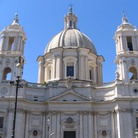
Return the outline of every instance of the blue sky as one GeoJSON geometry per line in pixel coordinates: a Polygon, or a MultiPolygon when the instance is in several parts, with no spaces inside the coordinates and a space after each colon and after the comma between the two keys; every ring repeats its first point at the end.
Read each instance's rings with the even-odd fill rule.
{"type": "Polygon", "coordinates": [[[115,74],[116,66],[114,62],[116,54],[115,43],[113,38],[117,27],[121,24],[122,12],[124,10],[129,22],[133,25],[138,27],[138,10],[137,6],[138,4],[138,0],[75,0],[17,0],[0,0],[0,5],[1,9],[0,14],[0,30],[12,23],[17,11],[19,15],[19,22],[21,26],[23,26],[25,33],[26,31],[27,39],[25,46],[25,54],[26,64],[25,64],[23,77],[26,81],[33,82],[37,82],[38,72],[38,64],[36,60],[39,55],[43,55],[45,47],[50,40],[54,36],[63,29],[64,25],[64,16],[68,13],[68,9],[71,2],[73,5],[73,11],[78,17],[78,27],[80,31],[86,34],[92,41],[97,49],[98,55],[102,55],[105,59],[105,61],[103,64],[103,76],[104,82],[109,82],[115,80],[115,74]]]}

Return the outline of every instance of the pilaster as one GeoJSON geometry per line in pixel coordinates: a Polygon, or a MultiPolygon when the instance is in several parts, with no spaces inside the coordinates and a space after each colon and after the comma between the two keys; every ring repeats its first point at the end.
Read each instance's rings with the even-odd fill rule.
{"type": "Polygon", "coordinates": [[[8,113],[8,118],[7,123],[8,121],[7,126],[7,138],[10,138],[12,134],[12,130],[13,122],[13,110],[10,109],[8,113]]]}
{"type": "Polygon", "coordinates": [[[30,137],[28,136],[29,128],[29,124],[30,112],[26,111],[25,114],[25,119],[26,117],[25,122],[25,138],[26,138],[30,137]]]}
{"type": "Polygon", "coordinates": [[[25,111],[21,109],[17,109],[16,123],[16,132],[15,130],[16,134],[15,132],[15,137],[20,138],[18,137],[23,138],[24,138],[25,126],[25,111]]]}

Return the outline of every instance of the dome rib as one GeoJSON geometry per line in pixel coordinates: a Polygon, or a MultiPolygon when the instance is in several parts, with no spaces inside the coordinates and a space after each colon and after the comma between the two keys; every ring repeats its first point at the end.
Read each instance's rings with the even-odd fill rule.
{"type": "Polygon", "coordinates": [[[96,49],[95,48],[93,44],[89,38],[84,34],[77,29],[77,23],[78,19],[76,15],[72,13],[72,9],[71,7],[69,13],[65,16],[64,21],[64,25],[65,25],[64,29],[51,40],[46,47],[44,54],[45,52],[45,54],[49,52],[50,52],[51,49],[60,47],[67,48],[69,47],[76,48],[80,47],[90,49],[92,53],[97,55],[96,49]]]}
{"type": "Polygon", "coordinates": [[[82,33],[77,29],[71,28],[67,28],[69,29],[65,29],[55,36],[48,44],[45,50],[45,53],[48,53],[50,50],[51,49],[59,47],[70,47],[68,46],[76,48],[80,47],[90,49],[92,53],[97,54],[96,50],[93,44],[89,38],[84,34],[82,33]]]}

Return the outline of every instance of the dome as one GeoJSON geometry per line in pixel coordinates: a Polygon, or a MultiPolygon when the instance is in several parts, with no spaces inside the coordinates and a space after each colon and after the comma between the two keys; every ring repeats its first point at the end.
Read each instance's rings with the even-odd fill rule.
{"type": "Polygon", "coordinates": [[[75,48],[80,47],[90,49],[92,53],[97,54],[96,50],[93,44],[89,38],[84,34],[79,31],[78,29],[72,28],[68,28],[66,29],[65,29],[55,36],[48,44],[46,48],[45,53],[49,52],[51,49],[59,47],[67,48],[70,47],[75,48]]]}
{"type": "Polygon", "coordinates": [[[49,50],[60,47],[67,48],[71,47],[72,48],[78,48],[78,47],[90,49],[93,54],[97,54],[96,50],[93,44],[89,38],[84,34],[77,29],[77,20],[78,20],[76,16],[73,14],[72,9],[71,7],[69,12],[66,16],[64,20],[65,21],[65,25],[64,29],[51,40],[46,47],[44,54],[45,52],[45,54],[49,52],[51,51],[49,50]]]}

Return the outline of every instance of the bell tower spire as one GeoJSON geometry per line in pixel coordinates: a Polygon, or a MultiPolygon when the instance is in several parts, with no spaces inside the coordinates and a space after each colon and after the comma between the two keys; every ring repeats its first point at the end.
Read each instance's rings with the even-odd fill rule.
{"type": "Polygon", "coordinates": [[[66,15],[64,19],[65,25],[64,29],[74,28],[75,30],[77,27],[77,23],[78,19],[74,13],[73,12],[72,6],[70,6],[68,14],[66,15]]]}
{"type": "Polygon", "coordinates": [[[12,24],[18,24],[19,23],[18,14],[19,13],[15,13],[15,17],[12,24]]]}
{"type": "Polygon", "coordinates": [[[138,59],[137,55],[138,51],[138,30],[128,22],[127,18],[123,12],[122,23],[118,28],[115,34],[115,37],[114,37],[116,44],[116,59],[115,61],[117,65],[117,73],[116,71],[118,78],[116,79],[122,80],[123,83],[131,83],[133,79],[134,80],[137,80],[138,78],[138,59]]]}
{"type": "MultiPolygon", "coordinates": [[[[26,39],[26,36],[24,31],[23,30],[22,26],[19,25],[19,23],[18,14],[16,14],[14,19],[11,25],[8,26],[3,29],[1,33],[0,50],[0,72],[3,72],[0,75],[0,81],[3,80],[14,80],[16,75],[16,65],[18,62],[22,63],[22,68],[24,63],[24,47],[26,39]],[[11,76],[9,77],[7,79],[7,76],[11,76]]],[[[19,75],[22,79],[22,73],[23,67],[21,71],[19,75]]]]}

